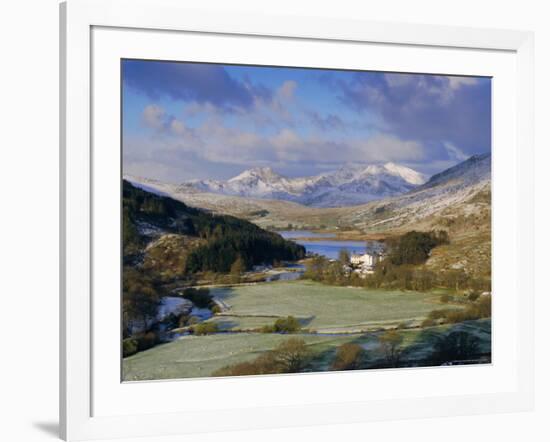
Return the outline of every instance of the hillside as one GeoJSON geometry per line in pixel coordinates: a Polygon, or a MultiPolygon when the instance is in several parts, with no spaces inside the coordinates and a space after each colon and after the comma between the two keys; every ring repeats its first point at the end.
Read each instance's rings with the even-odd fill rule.
{"type": "Polygon", "coordinates": [[[156,276],[175,276],[202,271],[228,272],[235,261],[241,259],[245,267],[277,261],[301,259],[305,253],[303,247],[284,239],[278,234],[266,231],[247,221],[226,215],[214,215],[203,210],[190,207],[169,197],[148,192],[123,181],[123,247],[125,264],[141,267],[164,273],[156,276]]]}
{"type": "Polygon", "coordinates": [[[182,202],[189,206],[203,209],[216,214],[228,214],[254,223],[263,228],[270,227],[278,229],[286,229],[289,223],[301,226],[318,226],[324,223],[320,220],[327,219],[326,226],[332,226],[337,224],[338,209],[325,209],[309,207],[296,203],[279,200],[259,199],[210,193],[196,190],[187,186],[165,183],[155,180],[130,176],[127,175],[123,177],[134,186],[159,195],[165,195],[182,202]]]}

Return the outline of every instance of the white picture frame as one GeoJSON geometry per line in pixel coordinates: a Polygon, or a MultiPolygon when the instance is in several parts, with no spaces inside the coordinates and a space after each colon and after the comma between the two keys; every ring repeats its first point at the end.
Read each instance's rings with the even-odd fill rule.
{"type": "MultiPolygon", "coordinates": [[[[303,17],[247,14],[192,9],[175,0],[69,0],[60,6],[61,24],[61,153],[60,336],[60,418],[61,436],[67,440],[167,435],[186,432],[217,431],[358,422],[374,420],[529,410],[533,405],[533,300],[534,296],[533,255],[534,240],[532,227],[534,210],[533,157],[533,34],[528,32],[459,28],[443,26],[383,23],[303,17]],[[99,313],[93,309],[100,301],[94,298],[94,245],[94,194],[101,191],[93,178],[103,166],[94,159],[94,124],[104,127],[100,121],[93,122],[94,106],[101,106],[101,100],[94,101],[92,59],[96,42],[101,51],[100,39],[94,41],[93,32],[98,29],[115,29],[138,33],[170,31],[171,35],[206,35],[210,38],[265,38],[299,42],[323,42],[331,44],[376,45],[380,47],[406,47],[413,51],[483,51],[506,54],[515,69],[508,81],[514,81],[515,96],[509,96],[515,136],[499,157],[500,170],[509,172],[508,179],[496,180],[494,185],[507,190],[510,203],[508,232],[513,229],[512,253],[519,258],[507,273],[515,279],[509,290],[501,291],[514,326],[509,328],[513,334],[513,356],[491,366],[506,369],[506,381],[478,392],[431,395],[427,384],[425,394],[413,390],[405,397],[359,398],[342,390],[350,379],[365,379],[365,374],[331,374],[331,379],[342,378],[342,382],[327,384],[324,375],[265,376],[251,380],[232,380],[227,386],[219,383],[217,388],[237,389],[250,398],[261,387],[292,391],[297,388],[316,389],[322,385],[328,385],[324,399],[314,396],[285,403],[280,401],[234,404],[225,403],[210,409],[182,410],[169,404],[162,409],[124,409],[124,402],[108,396],[96,397],[102,390],[112,389],[97,366],[99,335],[93,330],[99,313]],[[110,400],[120,408],[99,407],[110,400]],[[210,419],[215,410],[216,420],[210,419]]],[[[162,395],[168,383],[152,382],[146,385],[126,384],[119,397],[132,394],[131,389],[140,388],[140,394],[162,395]]],[[[401,382],[423,382],[413,378],[414,371],[400,371],[401,382]]],[[[210,380],[171,381],[170,389],[176,389],[181,383],[219,382],[210,380]]],[[[466,368],[459,375],[471,380],[476,375],[473,369],[466,368]]],[[[477,72],[474,66],[463,66],[460,73],[477,72]]],[[[396,376],[397,371],[385,371],[384,377],[396,376]]],[[[424,379],[434,372],[424,372],[424,379]]],[[[498,307],[495,322],[499,322],[498,307]]]]}

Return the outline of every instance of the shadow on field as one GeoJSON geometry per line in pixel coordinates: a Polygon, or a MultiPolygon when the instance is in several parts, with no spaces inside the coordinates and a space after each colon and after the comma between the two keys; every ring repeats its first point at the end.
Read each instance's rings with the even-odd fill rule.
{"type": "MultiPolygon", "coordinates": [[[[436,327],[419,330],[411,344],[401,346],[397,364],[388,362],[384,349],[379,340],[380,333],[369,333],[360,336],[349,342],[361,346],[365,351],[362,362],[359,369],[404,368],[452,365],[486,364],[491,362],[491,327],[490,320],[475,320],[456,324],[444,329],[436,327]]],[[[338,350],[338,346],[326,350],[314,356],[311,362],[311,369],[315,371],[330,370],[338,350]]],[[[411,333],[410,330],[403,333],[411,333]]]]}
{"type": "Polygon", "coordinates": [[[315,318],[316,316],[314,315],[312,315],[308,317],[302,317],[298,318],[298,320],[300,324],[301,327],[304,328],[310,324],[315,318]]]}
{"type": "Polygon", "coordinates": [[[229,287],[224,287],[222,288],[216,288],[214,294],[213,294],[215,298],[220,300],[222,301],[226,301],[231,298],[235,296],[235,291],[233,288],[229,287]]]}
{"type": "Polygon", "coordinates": [[[217,320],[216,323],[217,324],[219,329],[223,331],[229,331],[233,328],[236,328],[239,324],[239,323],[233,320],[227,319],[223,319],[217,320]]]}

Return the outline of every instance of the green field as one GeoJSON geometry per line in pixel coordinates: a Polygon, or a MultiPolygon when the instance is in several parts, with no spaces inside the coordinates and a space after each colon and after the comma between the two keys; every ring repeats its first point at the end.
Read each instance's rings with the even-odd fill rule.
{"type": "MultiPolygon", "coordinates": [[[[294,316],[300,320],[304,328],[321,333],[362,332],[384,328],[395,327],[403,322],[410,326],[418,325],[430,311],[444,307],[438,302],[442,293],[435,292],[425,293],[366,289],[350,287],[336,287],[308,281],[283,281],[271,283],[214,289],[211,292],[214,297],[221,300],[230,307],[229,311],[212,319],[224,330],[253,330],[265,325],[271,325],[279,317],[294,316]]],[[[459,306],[445,305],[444,308],[462,308],[459,306]]]]}
{"type": "MultiPolygon", "coordinates": [[[[208,377],[215,371],[225,366],[254,359],[261,353],[272,349],[292,335],[249,333],[235,333],[204,336],[186,336],[170,343],[158,346],[130,357],[123,360],[123,380],[129,381],[199,377],[208,377]]],[[[407,349],[405,361],[421,360],[431,353],[433,338],[450,330],[465,330],[478,336],[481,342],[481,351],[488,353],[491,347],[491,319],[486,319],[450,326],[441,326],[424,329],[405,330],[400,332],[404,337],[403,346],[407,349]]],[[[368,358],[374,365],[382,356],[379,348],[378,333],[364,333],[366,334],[333,336],[321,335],[293,335],[305,340],[315,357],[312,371],[327,371],[338,346],[347,342],[353,342],[362,346],[367,352],[368,358]]]]}
{"type": "MultiPolygon", "coordinates": [[[[361,345],[368,353],[373,365],[382,358],[378,338],[385,328],[396,328],[400,323],[415,328],[433,309],[446,308],[463,308],[456,305],[442,305],[439,301],[442,292],[425,293],[375,290],[347,287],[336,287],[305,281],[284,281],[271,283],[212,289],[211,293],[229,308],[225,313],[214,316],[209,321],[217,322],[222,330],[242,332],[195,336],[190,335],[136,354],[123,360],[123,379],[127,381],[197,377],[206,377],[222,367],[254,359],[262,353],[273,349],[291,336],[286,334],[248,332],[266,325],[272,325],[278,317],[295,316],[309,332],[295,334],[305,341],[314,356],[312,369],[316,371],[328,370],[337,348],[344,343],[351,342],[361,345]]],[[[419,328],[400,330],[404,338],[403,346],[407,348],[407,358],[412,361],[420,360],[431,353],[433,338],[452,329],[465,329],[479,337],[483,343],[485,351],[490,352],[490,319],[454,325],[445,325],[423,329],[419,328]]]]}
{"type": "MultiPolygon", "coordinates": [[[[129,381],[136,380],[182,378],[191,377],[206,377],[216,370],[230,364],[251,360],[266,351],[271,350],[287,339],[290,335],[274,334],[244,333],[236,334],[220,334],[204,336],[186,336],[170,343],[158,346],[125,359],[123,365],[123,379],[129,381]]],[[[337,337],[330,337],[307,335],[302,337],[312,348],[319,352],[327,348],[334,347],[350,340],[349,336],[337,337]]]]}

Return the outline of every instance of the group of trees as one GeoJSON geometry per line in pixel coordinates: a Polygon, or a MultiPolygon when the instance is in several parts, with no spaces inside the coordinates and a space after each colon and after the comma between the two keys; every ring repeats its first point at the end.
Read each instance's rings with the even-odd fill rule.
{"type": "Polygon", "coordinates": [[[303,276],[304,278],[335,285],[341,285],[348,284],[350,275],[345,270],[345,263],[340,261],[331,261],[327,258],[321,255],[317,255],[308,260],[305,265],[305,270],[303,276]]]}
{"type": "Polygon", "coordinates": [[[159,289],[153,280],[145,273],[135,268],[125,266],[123,271],[122,292],[122,305],[123,337],[122,350],[124,358],[139,351],[143,351],[161,342],[159,336],[155,331],[150,329],[151,325],[155,322],[157,311],[161,301],[159,289]]]}
{"type": "Polygon", "coordinates": [[[410,264],[415,265],[422,264],[427,260],[432,249],[436,246],[449,243],[449,238],[448,233],[444,230],[427,232],[411,231],[396,238],[391,238],[387,240],[389,251],[387,261],[394,265],[402,265],[410,264]]]}
{"type": "Polygon", "coordinates": [[[276,261],[292,261],[301,259],[305,257],[305,247],[290,241],[286,240],[276,233],[266,231],[250,223],[234,226],[232,222],[222,227],[216,228],[207,238],[205,243],[190,251],[187,260],[187,271],[191,273],[209,271],[224,273],[230,272],[236,274],[241,273],[254,265],[263,264],[272,264],[276,261]]]}
{"type": "Polygon", "coordinates": [[[133,328],[143,331],[147,331],[151,322],[156,316],[161,299],[158,288],[155,283],[148,275],[133,267],[124,267],[123,272],[122,291],[123,313],[123,331],[126,336],[130,335],[133,328]]]}
{"type": "Polygon", "coordinates": [[[275,321],[273,325],[267,325],[261,328],[261,332],[266,333],[293,333],[297,332],[301,330],[301,325],[298,319],[293,316],[289,316],[285,318],[279,318],[275,321]]]}
{"type": "Polygon", "coordinates": [[[184,289],[181,295],[184,299],[191,301],[196,307],[201,308],[211,308],[215,305],[213,296],[210,294],[210,290],[207,288],[194,288],[192,287],[184,289]]]}

